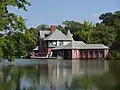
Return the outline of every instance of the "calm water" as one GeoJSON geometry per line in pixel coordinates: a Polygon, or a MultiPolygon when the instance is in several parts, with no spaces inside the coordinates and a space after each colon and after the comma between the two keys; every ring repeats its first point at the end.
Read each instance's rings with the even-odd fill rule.
{"type": "MultiPolygon", "coordinates": [[[[67,60],[64,61],[50,60],[25,59],[21,59],[23,60],[17,60],[15,61],[15,65],[9,66],[4,66],[0,68],[0,90],[74,90],[72,89],[71,88],[71,84],[74,76],[83,76],[91,74],[98,75],[102,75],[107,70],[106,65],[104,60],[67,60]]],[[[93,90],[92,88],[91,90],[93,90]]]]}

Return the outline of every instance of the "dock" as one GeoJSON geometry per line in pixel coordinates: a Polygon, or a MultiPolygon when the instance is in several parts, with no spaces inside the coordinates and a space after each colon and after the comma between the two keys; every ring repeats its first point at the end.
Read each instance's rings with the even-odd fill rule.
{"type": "Polygon", "coordinates": [[[56,59],[56,57],[44,57],[34,56],[29,57],[32,59],[56,59]]]}

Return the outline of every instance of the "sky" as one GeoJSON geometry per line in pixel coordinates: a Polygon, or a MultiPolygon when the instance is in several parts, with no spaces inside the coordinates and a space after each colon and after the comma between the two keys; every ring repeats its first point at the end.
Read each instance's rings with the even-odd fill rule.
{"type": "Polygon", "coordinates": [[[19,15],[23,16],[23,18],[27,19],[26,21],[26,25],[29,27],[36,27],[41,24],[56,25],[61,25],[63,21],[68,20],[72,20],[77,21],[82,23],[85,19],[86,20],[90,22],[94,22],[95,23],[100,21],[99,18],[99,16],[103,13],[110,12],[114,12],[118,10],[120,10],[120,0],[28,0],[30,1],[32,5],[29,8],[28,6],[28,11],[26,12],[22,10],[19,10],[16,8],[11,7],[9,8],[10,12],[13,12],[19,15]]]}

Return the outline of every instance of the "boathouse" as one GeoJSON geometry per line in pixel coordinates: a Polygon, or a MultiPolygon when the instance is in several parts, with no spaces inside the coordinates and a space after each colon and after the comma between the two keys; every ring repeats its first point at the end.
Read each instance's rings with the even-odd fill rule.
{"type": "Polygon", "coordinates": [[[62,31],[57,30],[55,26],[51,26],[51,30],[39,30],[39,42],[38,46],[33,50],[36,52],[37,52],[36,50],[38,49],[38,53],[36,54],[40,57],[60,57],[64,59],[99,59],[104,58],[106,57],[108,53],[109,47],[106,46],[102,44],[87,44],[82,41],[74,41],[73,37],[72,36],[72,35],[68,29],[68,31],[66,35],[61,32],[62,31]]]}
{"type": "Polygon", "coordinates": [[[60,55],[59,56],[65,59],[98,59],[105,58],[108,53],[108,49],[110,49],[108,47],[102,44],[85,44],[84,42],[80,41],[71,41],[73,42],[66,44],[68,45],[62,45],[61,47],[61,45],[53,49],[54,55],[56,56],[60,55]]]}

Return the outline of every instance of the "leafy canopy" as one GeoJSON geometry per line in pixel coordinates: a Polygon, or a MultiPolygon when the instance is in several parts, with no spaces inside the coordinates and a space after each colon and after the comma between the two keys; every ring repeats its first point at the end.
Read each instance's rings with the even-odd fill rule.
{"type": "Polygon", "coordinates": [[[30,6],[31,5],[30,2],[29,2],[26,0],[1,0],[0,3],[0,29],[1,31],[6,30],[22,30],[26,28],[24,20],[21,16],[19,16],[14,13],[9,12],[8,10],[9,6],[16,7],[19,9],[23,9],[23,10],[27,11],[26,5],[27,7],[27,5],[30,6]]]}

